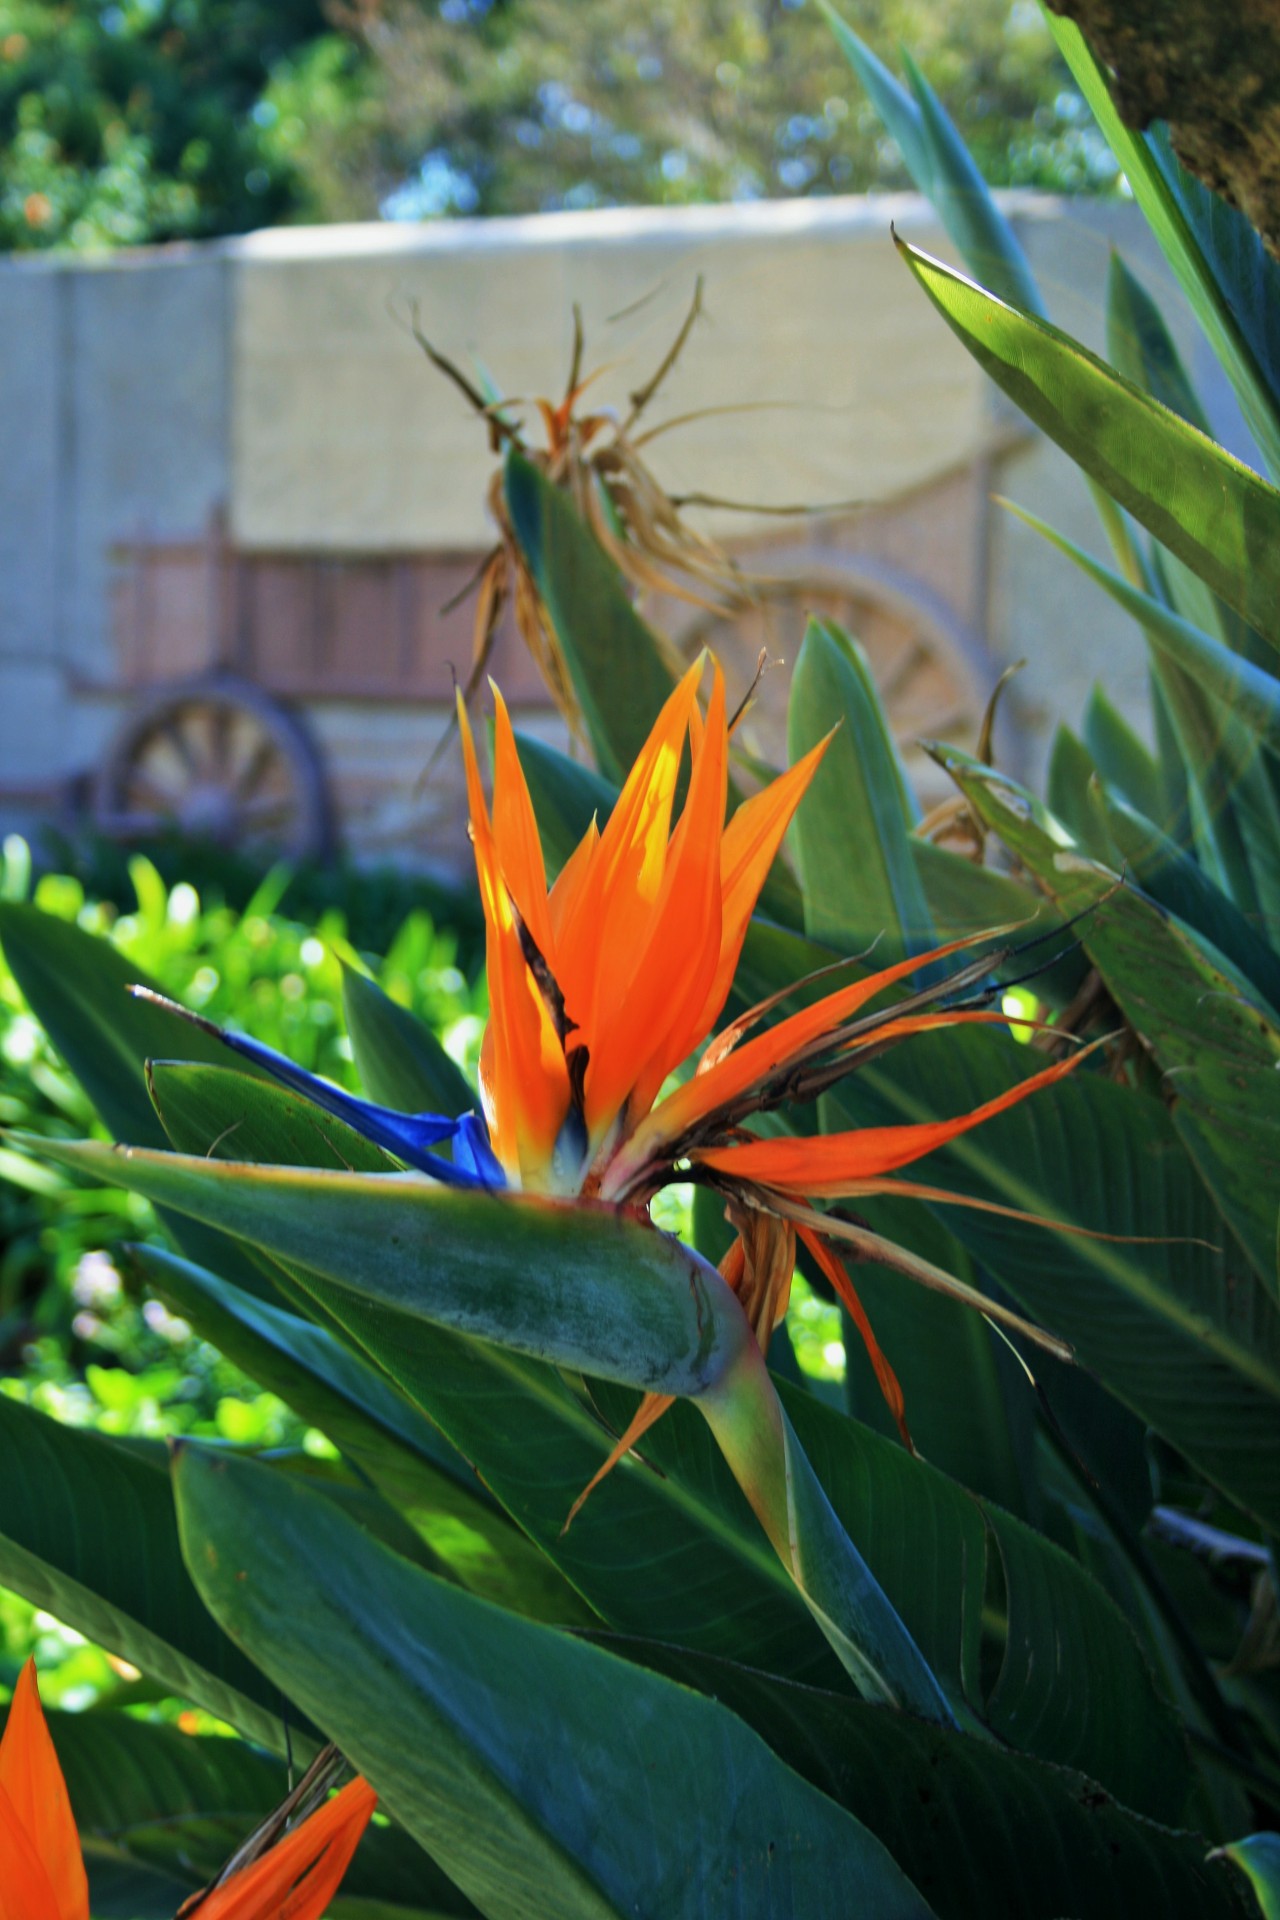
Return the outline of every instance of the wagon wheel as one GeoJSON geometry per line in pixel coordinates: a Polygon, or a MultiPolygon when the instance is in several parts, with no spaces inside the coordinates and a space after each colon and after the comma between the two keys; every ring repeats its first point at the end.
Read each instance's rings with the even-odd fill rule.
{"type": "MultiPolygon", "coordinates": [[[[906,586],[860,564],[798,557],[792,562],[767,553],[760,557],[761,578],[753,604],[731,616],[704,612],[679,634],[680,648],[689,659],[702,645],[710,646],[743,686],[749,681],[762,647],[771,659],[794,666],[810,615],[832,619],[857,638],[866,652],[890,726],[914,785],[925,807],[953,792],[948,780],[917,744],[923,738],[941,738],[963,747],[975,744],[986,697],[968,657],[971,647],[946,611],[927,604],[906,586]]],[[[756,704],[743,725],[743,745],[773,765],[786,765],[786,698],[790,674],[765,674],[756,704]]]]}
{"type": "Polygon", "coordinates": [[[111,742],[95,785],[94,810],[97,825],[115,837],[138,839],[176,833],[253,855],[282,854],[296,861],[323,859],[331,849],[330,814],[322,770],[311,738],[296,718],[251,684],[223,675],[162,688],[129,714],[111,742]]]}

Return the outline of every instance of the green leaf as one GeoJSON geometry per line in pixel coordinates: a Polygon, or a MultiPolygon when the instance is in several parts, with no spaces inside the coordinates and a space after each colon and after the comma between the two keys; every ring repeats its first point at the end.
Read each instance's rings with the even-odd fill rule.
{"type": "Polygon", "coordinates": [[[390,1812],[438,1858],[452,1879],[495,1920],[602,1920],[606,1917],[787,1914],[844,1920],[851,1907],[881,1916],[928,1916],[929,1910],[883,1848],[856,1820],[781,1764],[754,1734],[723,1708],[589,1646],[501,1612],[401,1562],[302,1489],[281,1490],[256,1466],[183,1447],[174,1468],[185,1547],[210,1609],[277,1679],[321,1714],[326,1730],[377,1788],[390,1812]]]}
{"type": "Polygon", "coordinates": [[[162,1463],[97,1433],[68,1429],[5,1396],[0,1396],[0,1452],[6,1463],[0,1519],[0,1581],[177,1695],[207,1709],[268,1750],[284,1752],[286,1716],[296,1736],[300,1721],[275,1689],[214,1624],[193,1588],[180,1557],[171,1489],[162,1463]]]}
{"type": "Polygon", "coordinates": [[[1113,841],[1124,861],[1126,874],[1149,896],[1203,938],[1247,978],[1274,1010],[1280,1010],[1280,958],[1224,893],[1208,880],[1197,864],[1150,821],[1114,794],[1106,793],[1103,800],[1113,841]]]}
{"type": "Polygon", "coordinates": [[[754,1337],[736,1299],[716,1271],[674,1240],[608,1210],[441,1188],[426,1182],[224,1162],[132,1150],[122,1156],[88,1143],[53,1143],[49,1152],[69,1165],[97,1165],[108,1179],[173,1201],[207,1221],[231,1222],[250,1242],[330,1283],[319,1295],[331,1312],[333,1293],[347,1296],[348,1325],[366,1315],[393,1327],[401,1355],[411,1351],[416,1323],[495,1341],[526,1356],[640,1388],[697,1399],[797,1588],[857,1684],[926,1712],[945,1711],[938,1686],[846,1534],[836,1523],[776,1404],[754,1337]]]}
{"type": "Polygon", "coordinates": [[[367,1098],[406,1113],[431,1112],[456,1116],[474,1109],[478,1099],[466,1078],[428,1027],[391,999],[367,976],[344,964],[342,988],[344,1013],[355,1062],[367,1098]]]}
{"type": "Polygon", "coordinates": [[[898,240],[898,251],[944,318],[980,364],[1011,398],[1123,507],[1129,511],[1275,647],[1280,647],[1280,494],[1257,474],[1114,372],[1106,363],[1055,327],[997,299],[936,260],[898,240]]]}
{"type": "Polygon", "coordinates": [[[508,456],[504,476],[505,501],[512,526],[564,654],[602,774],[620,786],[644,742],[660,708],[673,689],[674,679],[655,637],[635,611],[618,570],[578,514],[568,494],[514,449],[508,456]]]}
{"type": "Polygon", "coordinates": [[[805,924],[811,938],[824,939],[836,930],[852,951],[880,937],[882,964],[935,943],[928,909],[907,838],[913,809],[863,651],[831,622],[810,620],[796,665],[789,710],[788,749],[793,763],[840,723],[798,812],[793,830],[804,897],[805,924]]]}
{"type": "Polygon", "coordinates": [[[1108,273],[1106,323],[1108,355],[1118,372],[1208,437],[1213,431],[1191,383],[1157,303],[1128,268],[1118,252],[1112,250],[1108,273]]]}
{"type": "Polygon", "coordinates": [[[1265,1832],[1251,1835],[1224,1848],[1215,1858],[1224,1856],[1235,1864],[1248,1879],[1264,1920],[1280,1920],[1280,1834],[1265,1832]]]}
{"type": "Polygon", "coordinates": [[[1233,967],[1202,949],[1189,929],[1169,919],[1156,903],[1073,850],[1056,821],[1015,784],[951,749],[938,756],[971,802],[1066,914],[1089,912],[1080,934],[1111,995],[1154,1055],[1174,1095],[1173,1120],[1195,1164],[1253,1263],[1261,1281],[1280,1304],[1275,1259],[1280,1163],[1280,1026],[1233,967]]]}
{"type": "Polygon", "coordinates": [[[566,1624],[582,1624],[592,1617],[562,1579],[492,1503],[474,1474],[384,1377],[338,1342],[327,1330],[241,1293],[235,1287],[156,1248],[133,1248],[132,1259],[144,1278],[206,1339],[328,1437],[408,1522],[450,1572],[471,1590],[534,1617],[566,1624]]]}
{"type": "MultiPolygon", "coordinates": [[[[610,1507],[595,1495],[565,1534],[568,1510],[609,1454],[617,1432],[553,1367],[388,1308],[382,1250],[401,1266],[410,1297],[454,1265],[451,1236],[438,1234],[434,1220],[425,1221],[427,1257],[419,1262],[401,1233],[393,1245],[378,1225],[364,1244],[382,1304],[310,1274],[306,1283],[319,1311],[402,1389],[476,1469],[507,1511],[605,1621],[621,1630],[658,1632],[677,1643],[735,1653],[750,1663],[839,1687],[840,1669],[771,1549],[699,1415],[678,1407],[662,1424],[664,1428],[686,1414],[708,1473],[695,1485],[678,1485],[628,1457],[609,1478],[610,1507]],[[617,1558],[618,1537],[630,1543],[625,1561],[617,1558]]],[[[513,1289],[534,1295],[530,1273],[556,1275],[567,1256],[556,1222],[574,1211],[524,1200],[505,1212],[513,1289]],[[542,1216],[547,1236],[521,1240],[525,1224],[542,1216]]],[[[630,1280],[627,1250],[639,1233],[660,1263],[673,1243],[639,1228],[621,1228],[609,1213],[576,1215],[583,1265],[612,1240],[623,1296],[630,1280]]],[[[485,1214],[454,1218],[465,1251],[461,1270],[447,1283],[454,1292],[466,1286],[465,1269],[492,1257],[485,1214]]],[[[119,1185],[147,1177],[144,1155],[118,1156],[87,1144],[76,1149],[119,1185]]],[[[226,1166],[201,1162],[204,1172],[229,1176],[224,1196],[231,1214],[240,1207],[235,1172],[226,1166]]],[[[375,1183],[374,1205],[411,1196],[408,1183],[375,1183]]],[[[251,1177],[271,1184],[268,1170],[250,1169],[251,1177]]]]}
{"type": "Polygon", "coordinates": [[[614,1650],[717,1698],[758,1732],[790,1767],[848,1809],[878,1836],[945,1920],[989,1920],[994,1911],[1028,1915],[1080,1914],[1092,1920],[1129,1920],[1138,1913],[1159,1913],[1164,1920],[1244,1919],[1245,1909],[1224,1876],[1204,1864],[1204,1847],[1195,1835],[1165,1830],[1126,1811],[1081,1774],[1046,1766],[954,1730],[934,1729],[852,1700],[758,1675],[724,1661],[693,1657],[652,1643],[611,1641],[614,1650]]]}
{"type": "Polygon", "coordinates": [[[802,1443],[844,1524],[853,1529],[923,1652],[942,1676],[954,1671],[957,1643],[969,1704],[1003,1741],[1046,1760],[1086,1771],[1133,1809],[1175,1823],[1184,1811],[1190,1774],[1175,1718],[1157,1693],[1143,1653],[1128,1623],[1096,1582],[1056,1546],[987,1499],[977,1499],[926,1464],[784,1386],[782,1395],[802,1443]],[[993,1560],[998,1561],[1007,1598],[1007,1617],[995,1680],[985,1698],[978,1663],[982,1608],[993,1560]]]}
{"type": "Polygon", "coordinates": [[[1219,642],[1100,564],[1074,543],[1025,510],[1006,502],[1012,512],[1073,562],[1141,625],[1153,647],[1194,679],[1198,686],[1222,702],[1257,742],[1274,753],[1280,753],[1280,680],[1219,642]]]}
{"type": "Polygon", "coordinates": [[[1025,255],[1009,222],[1000,211],[960,136],[922,73],[904,49],[902,58],[914,98],[901,86],[827,0],[818,0],[820,10],[893,139],[918,190],[932,200],[951,238],[977,278],[1014,303],[1038,311],[1039,298],[1025,255]]]}
{"type": "Polygon", "coordinates": [[[1086,707],[1083,724],[1084,742],[1105,783],[1132,808],[1153,822],[1161,823],[1166,812],[1158,765],[1152,755],[1111,701],[1100,684],[1095,684],[1086,707]]]}
{"type": "Polygon", "coordinates": [[[1045,17],[1059,49],[1066,60],[1190,304],[1233,385],[1249,428],[1273,471],[1280,471],[1280,424],[1275,389],[1257,352],[1258,341],[1241,323],[1238,301],[1220,275],[1221,253],[1201,245],[1200,223],[1188,221],[1186,203],[1167,159],[1162,166],[1154,141],[1127,126],[1116,109],[1105,76],[1076,24],[1046,9],[1045,17]]]}
{"type": "Polygon", "coordinates": [[[521,764],[534,806],[549,881],[554,879],[588,830],[594,816],[602,829],[618,797],[618,786],[544,742],[517,729],[515,736],[521,764]]]}
{"type": "Polygon", "coordinates": [[[1046,781],[1046,793],[1049,805],[1068,828],[1078,843],[1102,854],[1110,849],[1099,843],[1099,826],[1089,802],[1089,788],[1096,775],[1096,768],[1088,749],[1065,724],[1059,724],[1054,734],[1046,781]]]}

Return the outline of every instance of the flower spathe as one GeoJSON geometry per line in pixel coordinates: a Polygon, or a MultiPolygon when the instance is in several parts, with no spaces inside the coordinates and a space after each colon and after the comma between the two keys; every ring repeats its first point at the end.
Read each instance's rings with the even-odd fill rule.
{"type": "Polygon", "coordinates": [[[665,703],[603,829],[594,822],[549,891],[537,828],[505,704],[496,689],[493,814],[486,804],[465,709],[459,704],[472,831],[486,925],[491,1016],[481,1056],[481,1093],[494,1151],[512,1185],[564,1195],[595,1190],[609,1159],[649,1110],[667,1077],[705,1037],[724,1008],[756,898],[826,743],[725,818],[729,732],[723,678],[716,663],[705,722],[696,704],[702,661],[688,670],[665,703]],[[681,762],[687,744],[690,770],[683,806],[672,828],[681,762]]]}
{"type": "MultiPolygon", "coordinates": [[[[0,1920],[89,1920],[89,1890],[80,1841],[64,1779],[39,1698],[34,1661],[29,1659],[19,1675],[0,1748],[0,1920]]],[[[206,1920],[320,1920],[339,1886],[375,1806],[377,1797],[367,1782],[357,1777],[254,1861],[232,1874],[183,1910],[206,1920]]]]}

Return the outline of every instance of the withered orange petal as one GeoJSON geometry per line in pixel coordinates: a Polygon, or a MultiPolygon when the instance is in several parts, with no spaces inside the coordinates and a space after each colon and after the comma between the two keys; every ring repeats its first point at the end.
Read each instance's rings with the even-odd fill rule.
{"type": "Polygon", "coordinates": [[[29,1659],[23,1667],[13,1697],[3,1740],[0,1744],[0,1785],[20,1826],[24,1829],[45,1872],[56,1901],[58,1920],[89,1920],[88,1887],[78,1834],[66,1788],[40,1701],[34,1661],[29,1659]]]}
{"type": "Polygon", "coordinates": [[[606,1459],[574,1502],[561,1530],[561,1537],[565,1535],[591,1495],[620,1462],[638,1443],[643,1436],[674,1404],[674,1397],[650,1393],[646,1393],[630,1423],[606,1459]]]}
{"type": "Polygon", "coordinates": [[[720,950],[720,846],[727,784],[727,745],[723,677],[717,663],[703,742],[695,759],[682,815],[674,836],[660,895],[651,910],[639,949],[631,955],[632,981],[608,1023],[593,1030],[585,1091],[589,1131],[596,1135],[633,1091],[636,1111],[645,1112],[671,1068],[685,1056],[698,1033],[690,1034],[713,978],[720,950]]]}
{"type": "Polygon", "coordinates": [[[540,952],[555,972],[552,929],[548,912],[545,866],[535,814],[516,746],[507,707],[498,688],[490,682],[495,704],[493,832],[502,874],[523,919],[540,952]]]}
{"type": "Polygon", "coordinates": [[[879,1344],[858,1294],[843,1263],[820,1235],[805,1225],[797,1224],[798,1235],[832,1286],[852,1318],[869,1357],[881,1393],[893,1416],[902,1438],[909,1451],[915,1451],[905,1416],[905,1398],[895,1372],[879,1344]]]}
{"type": "Polygon", "coordinates": [[[18,1817],[4,1788],[0,1786],[0,1920],[64,1920],[45,1865],[25,1827],[18,1817]]]}
{"type": "Polygon", "coordinates": [[[716,1148],[695,1149],[690,1157],[723,1173],[809,1198],[839,1198],[849,1186],[909,1164],[1017,1104],[1070,1073],[1104,1041],[1100,1041],[1014,1085],[999,1096],[956,1118],[915,1124],[861,1129],[811,1138],[781,1137],[716,1148]]]}
{"type": "Polygon", "coordinates": [[[743,1041],[707,1071],[699,1073],[664,1099],[642,1125],[630,1147],[630,1159],[658,1151],[666,1142],[679,1143],[693,1124],[750,1087],[811,1042],[842,1024],[885,988],[932,963],[993,938],[988,929],[950,942],[926,953],[903,960],[829,994],[752,1039],[743,1041]]]}
{"type": "Polygon", "coordinates": [[[320,1920],[341,1883],[377,1802],[377,1795],[367,1782],[357,1777],[258,1860],[216,1888],[199,1907],[200,1920],[320,1920]]]}

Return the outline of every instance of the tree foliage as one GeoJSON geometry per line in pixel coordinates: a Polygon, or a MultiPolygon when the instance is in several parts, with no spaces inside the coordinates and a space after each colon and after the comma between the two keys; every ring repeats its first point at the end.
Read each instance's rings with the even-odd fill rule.
{"type": "MultiPolygon", "coordinates": [[[[866,103],[849,103],[839,55],[818,14],[781,0],[661,0],[641,10],[617,0],[136,0],[0,0],[0,245],[13,249],[107,246],[222,234],[288,221],[533,212],[553,208],[803,195],[907,185],[899,155],[866,103]]],[[[886,59],[906,40],[959,122],[989,178],[1001,183],[1081,187],[1109,180],[1115,172],[1057,58],[1038,10],[1021,0],[980,0],[946,9],[913,0],[862,0],[856,23],[886,59]]]]}

